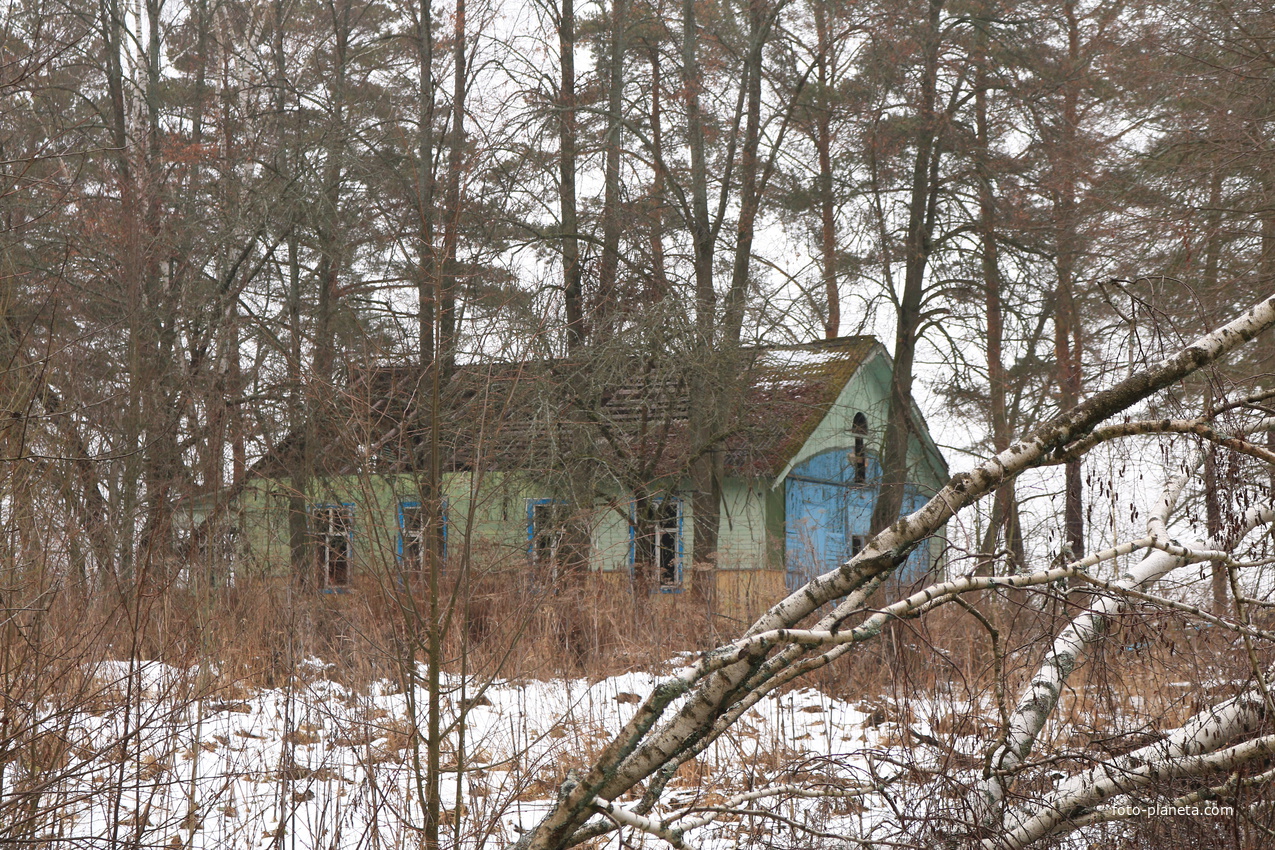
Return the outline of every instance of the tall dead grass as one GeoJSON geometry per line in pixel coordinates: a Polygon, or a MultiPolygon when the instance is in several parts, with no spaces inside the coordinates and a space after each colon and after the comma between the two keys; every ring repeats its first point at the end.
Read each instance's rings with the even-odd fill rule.
{"type": "MultiPolygon", "coordinates": [[[[69,587],[45,598],[39,608],[11,619],[2,651],[39,655],[44,670],[89,667],[96,661],[135,658],[183,668],[212,664],[220,680],[260,687],[278,687],[307,659],[321,659],[341,681],[354,685],[399,675],[402,646],[422,641],[429,627],[426,601],[419,577],[402,582],[365,577],[340,592],[319,592],[282,579],[246,578],[227,588],[169,584],[128,599],[107,591],[69,587]]],[[[688,616],[684,607],[641,594],[625,582],[591,576],[570,587],[531,588],[498,572],[475,576],[461,587],[456,580],[443,583],[443,645],[448,668],[464,663],[473,674],[505,677],[604,676],[626,670],[655,668],[680,652],[700,648],[707,630],[703,617],[688,616]]]]}
{"type": "MultiPolygon", "coordinates": [[[[254,689],[285,687],[321,662],[323,675],[360,690],[375,681],[416,676],[429,624],[420,576],[363,576],[345,593],[323,593],[285,580],[241,578],[233,587],[156,581],[125,594],[108,587],[53,580],[11,584],[0,634],[0,780],[21,775],[20,792],[0,808],[12,824],[5,836],[19,842],[36,837],[36,822],[52,816],[60,789],[74,784],[107,746],[117,748],[121,767],[112,787],[125,789],[128,778],[154,768],[136,730],[156,718],[142,717],[143,703],[177,713],[199,702],[228,709],[254,689]],[[134,730],[113,741],[87,742],[70,734],[73,715],[136,711],[134,730]],[[143,668],[159,661],[176,674],[156,681],[143,668]]],[[[1001,712],[1010,708],[1060,628],[1080,610],[1078,598],[1047,601],[986,593],[964,609],[948,605],[921,620],[895,623],[878,639],[801,682],[856,704],[906,744],[976,738],[985,751],[996,742],[1001,712]]],[[[681,653],[700,649],[715,626],[673,594],[648,594],[615,577],[591,575],[557,589],[531,585],[517,569],[450,570],[442,586],[444,666],[480,681],[563,676],[597,678],[635,669],[655,671],[681,653]]],[[[1048,757],[1080,759],[1116,754],[1155,737],[1239,689],[1250,677],[1247,657],[1235,634],[1150,610],[1134,610],[1118,619],[1073,677],[1060,709],[1059,723],[1040,749],[1048,757]]],[[[967,773],[979,770],[978,755],[951,748],[939,753],[942,763],[967,773]]],[[[1155,826],[1134,830],[1152,845],[1170,848],[1155,826]]],[[[1216,834],[1216,825],[1193,827],[1191,842],[1216,834]]]]}

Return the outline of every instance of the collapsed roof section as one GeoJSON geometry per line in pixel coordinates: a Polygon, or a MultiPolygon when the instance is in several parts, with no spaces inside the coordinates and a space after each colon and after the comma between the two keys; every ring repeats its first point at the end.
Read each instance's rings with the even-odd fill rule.
{"type": "MultiPolygon", "coordinates": [[[[828,412],[849,380],[880,346],[872,336],[851,336],[801,345],[743,349],[732,362],[710,366],[716,375],[707,383],[692,370],[705,368],[676,353],[516,362],[476,362],[459,365],[439,391],[437,410],[443,470],[485,469],[550,473],[583,461],[643,469],[653,476],[684,475],[695,460],[690,431],[695,404],[710,403],[702,396],[720,392],[727,413],[714,447],[722,452],[726,475],[772,478],[794,456],[828,412]]],[[[310,428],[316,474],[334,476],[359,472],[394,473],[425,467],[434,408],[431,371],[413,365],[378,365],[355,373],[338,399],[315,414],[310,428]]],[[[270,478],[287,477],[304,445],[305,435],[293,432],[255,466],[256,474],[270,478]]]]}

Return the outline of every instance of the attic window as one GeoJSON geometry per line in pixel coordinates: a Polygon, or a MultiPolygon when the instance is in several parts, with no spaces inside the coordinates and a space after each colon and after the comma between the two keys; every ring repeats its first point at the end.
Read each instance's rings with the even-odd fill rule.
{"type": "Polygon", "coordinates": [[[853,456],[854,472],[854,482],[859,483],[866,482],[867,472],[866,438],[868,433],[868,424],[866,416],[861,412],[857,412],[853,418],[852,432],[854,436],[854,452],[853,456]]]}
{"type": "Polygon", "coordinates": [[[318,571],[321,584],[324,588],[346,587],[350,584],[353,523],[353,504],[326,504],[317,506],[312,510],[313,526],[317,544],[318,571]]]}
{"type": "Polygon", "coordinates": [[[397,439],[390,439],[377,448],[373,460],[373,465],[376,471],[392,471],[401,459],[401,448],[397,439]]]}

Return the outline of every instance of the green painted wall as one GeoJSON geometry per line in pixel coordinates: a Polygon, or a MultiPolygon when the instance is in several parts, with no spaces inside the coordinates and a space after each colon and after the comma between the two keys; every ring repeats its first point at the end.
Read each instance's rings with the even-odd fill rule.
{"type": "Polygon", "coordinates": [[[605,571],[627,571],[630,566],[630,533],[629,508],[627,500],[617,497],[613,504],[601,504],[596,507],[590,521],[591,539],[591,568],[605,571]]]}
{"type": "MultiPolygon", "coordinates": [[[[804,445],[783,469],[774,483],[780,485],[790,469],[811,457],[829,449],[853,449],[853,419],[856,413],[863,412],[868,421],[870,449],[879,457],[887,418],[891,366],[883,348],[878,348],[847,383],[825,417],[816,427],[804,445]]],[[[928,435],[924,441],[912,438],[909,445],[909,479],[927,495],[934,494],[947,480],[946,464],[928,435]]],[[[918,409],[913,410],[918,423],[923,421],[918,409]]]]}
{"type": "MultiPolygon", "coordinates": [[[[719,566],[724,569],[752,569],[766,566],[768,557],[773,559],[774,540],[768,541],[765,492],[766,482],[729,478],[724,483],[721,523],[719,534],[719,566]]],[[[630,505],[629,500],[617,493],[612,504],[597,506],[591,523],[594,567],[606,571],[630,570],[632,563],[630,505]]],[[[680,501],[683,557],[688,562],[694,545],[694,515],[690,494],[689,481],[668,489],[680,501]]],[[[782,530],[782,499],[778,523],[782,530]]]]}
{"type": "MultiPolygon", "coordinates": [[[[883,348],[877,350],[851,378],[826,416],[774,481],[731,478],[725,480],[719,534],[720,569],[727,570],[781,569],[784,565],[784,477],[792,466],[828,449],[853,449],[853,418],[862,411],[869,422],[869,445],[879,452],[886,414],[891,366],[883,348]]],[[[530,475],[493,473],[473,477],[466,472],[447,474],[443,483],[448,515],[447,546],[449,560],[459,558],[467,548],[474,562],[488,569],[526,569],[528,562],[528,502],[554,495],[530,475]]],[[[413,476],[372,474],[314,481],[308,504],[352,504],[354,516],[352,555],[355,569],[385,575],[396,567],[399,541],[399,504],[420,500],[413,476]]],[[[288,482],[259,481],[245,489],[237,504],[242,569],[278,574],[288,572],[288,482]]],[[[593,569],[609,572],[627,572],[632,564],[629,496],[617,493],[607,502],[598,502],[589,519],[593,569]]],[[[928,496],[947,481],[946,467],[929,438],[912,440],[909,451],[912,481],[928,496]]],[[[683,556],[688,561],[694,542],[693,515],[688,482],[668,489],[681,499],[683,556]]],[[[936,560],[944,545],[941,535],[930,542],[936,560]]],[[[197,505],[191,513],[197,523],[208,509],[197,505]]]]}
{"type": "Polygon", "coordinates": [[[770,484],[763,480],[750,481],[738,478],[729,478],[723,484],[723,502],[719,528],[719,567],[723,569],[756,569],[779,566],[775,556],[782,537],[782,499],[779,504],[779,534],[770,537],[767,519],[767,493],[770,484]]]}
{"type": "MultiPolygon", "coordinates": [[[[452,473],[444,476],[447,523],[446,542],[449,560],[458,556],[467,548],[495,568],[525,563],[527,550],[527,500],[549,495],[523,479],[492,473],[475,480],[467,473],[452,473]]],[[[356,568],[383,573],[394,568],[399,547],[401,503],[420,502],[419,489],[410,475],[368,475],[315,480],[306,502],[312,507],[327,504],[343,504],[353,506],[352,557],[356,568]]],[[[236,510],[246,563],[242,567],[264,573],[285,573],[288,568],[288,511],[290,488],[287,481],[262,481],[249,485],[238,499],[236,510]]],[[[209,514],[210,506],[196,505],[191,514],[195,524],[209,514]]]]}
{"type": "MultiPolygon", "coordinates": [[[[489,568],[524,566],[528,552],[528,501],[550,498],[553,494],[522,477],[492,474],[475,483],[466,472],[446,475],[444,488],[448,515],[447,541],[448,559],[455,559],[468,546],[472,556],[489,568]]],[[[349,505],[353,514],[352,557],[356,568],[383,574],[395,567],[399,543],[399,505],[419,501],[419,493],[410,475],[371,475],[314,481],[308,503],[312,507],[327,504],[349,505]]],[[[782,500],[768,491],[766,482],[732,478],[725,481],[720,533],[721,569],[754,569],[781,564],[778,542],[782,540],[782,500]]],[[[288,485],[286,481],[259,481],[246,488],[238,501],[237,512],[246,562],[239,567],[267,574],[284,574],[288,568],[288,485]]],[[[594,570],[628,571],[632,565],[631,502],[618,495],[609,502],[598,502],[589,519],[594,570]]],[[[693,513],[688,485],[670,489],[681,500],[683,554],[688,560],[694,544],[693,513]]],[[[198,523],[208,512],[207,507],[196,507],[193,518],[198,523]]]]}

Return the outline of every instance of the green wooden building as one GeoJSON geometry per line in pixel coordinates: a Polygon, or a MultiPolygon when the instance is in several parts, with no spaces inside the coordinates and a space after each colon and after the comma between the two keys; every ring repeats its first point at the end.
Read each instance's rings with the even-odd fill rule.
{"type": "MultiPolygon", "coordinates": [[[[415,367],[380,367],[353,377],[340,401],[310,429],[314,473],[300,494],[291,481],[303,437],[293,434],[258,463],[245,487],[192,505],[185,520],[206,553],[215,552],[223,573],[287,576],[290,572],[290,507],[306,506],[316,586],[338,593],[420,568],[427,524],[439,520],[443,530],[446,569],[462,562],[532,588],[553,585],[568,527],[587,537],[587,566],[599,578],[674,600],[695,581],[689,424],[694,410],[689,369],[674,358],[624,357],[588,362],[577,360],[460,365],[438,402],[442,484],[442,503],[422,499],[421,475],[431,389],[415,367]]],[[[892,364],[877,340],[862,336],[743,352],[721,391],[733,393],[728,426],[720,441],[722,484],[717,569],[701,574],[715,577],[719,609],[746,616],[850,556],[866,537],[880,471],[878,460],[892,364]]],[[[920,433],[911,440],[906,511],[919,506],[947,480],[946,464],[915,411],[920,433]]],[[[939,565],[943,541],[937,537],[917,551],[900,576],[910,583],[939,565]]]]}

